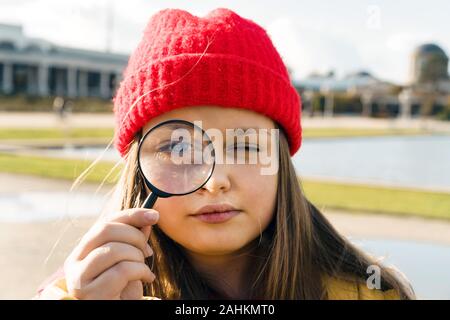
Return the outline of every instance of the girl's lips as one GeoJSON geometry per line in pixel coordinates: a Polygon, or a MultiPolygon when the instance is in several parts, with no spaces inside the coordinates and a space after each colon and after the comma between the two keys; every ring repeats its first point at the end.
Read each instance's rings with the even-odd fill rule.
{"type": "Polygon", "coordinates": [[[221,223],[226,221],[230,219],[240,213],[241,212],[237,210],[233,210],[231,211],[219,212],[205,213],[201,214],[193,215],[193,217],[207,223],[213,223],[213,224],[217,223],[221,223]]]}

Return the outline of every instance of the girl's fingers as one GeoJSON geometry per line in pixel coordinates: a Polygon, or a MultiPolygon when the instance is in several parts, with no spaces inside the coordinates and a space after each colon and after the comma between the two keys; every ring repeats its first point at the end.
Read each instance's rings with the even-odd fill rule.
{"type": "Polygon", "coordinates": [[[80,280],[83,283],[89,282],[100,274],[121,261],[145,262],[145,258],[143,253],[140,249],[128,244],[117,242],[111,242],[96,248],[89,253],[86,258],[79,262],[79,265],[84,271],[80,280]]]}
{"type": "Polygon", "coordinates": [[[117,297],[127,286],[129,282],[141,280],[140,281],[149,283],[155,280],[155,276],[144,263],[127,261],[123,261],[106,270],[89,284],[87,286],[85,290],[85,295],[87,298],[95,292],[108,296],[117,297]]]}
{"type": "Polygon", "coordinates": [[[100,223],[96,226],[92,227],[82,239],[76,248],[72,253],[69,259],[77,261],[83,260],[92,250],[105,244],[111,242],[119,242],[126,243],[141,249],[145,256],[151,256],[151,249],[147,243],[147,239],[143,232],[142,232],[136,228],[129,225],[115,222],[100,223]]]}
{"type": "Polygon", "coordinates": [[[89,299],[90,298],[101,299],[120,298],[123,288],[127,288],[124,297],[133,297],[142,293],[142,286],[141,281],[152,282],[155,277],[145,263],[143,258],[154,254],[147,242],[151,231],[151,226],[159,220],[159,214],[156,210],[140,209],[127,209],[119,212],[105,221],[96,223],[84,236],[66,260],[64,266],[66,273],[68,290],[73,293],[76,297],[89,299]],[[127,284],[134,281],[134,285],[127,284]]]}
{"type": "Polygon", "coordinates": [[[133,226],[137,228],[141,228],[145,226],[156,224],[159,218],[159,214],[158,211],[152,209],[136,208],[131,209],[127,209],[116,213],[107,219],[112,222],[117,222],[127,224],[133,226]]]}
{"type": "Polygon", "coordinates": [[[127,284],[127,285],[121,293],[120,298],[122,300],[137,300],[141,298],[142,298],[143,290],[143,285],[141,281],[132,281],[127,284]]]}
{"type": "Polygon", "coordinates": [[[142,233],[143,233],[145,238],[148,240],[152,229],[152,226],[145,226],[140,229],[142,233]]]}

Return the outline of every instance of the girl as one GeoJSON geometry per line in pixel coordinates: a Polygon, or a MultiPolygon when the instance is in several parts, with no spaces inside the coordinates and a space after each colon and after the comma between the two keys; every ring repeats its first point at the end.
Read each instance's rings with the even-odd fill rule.
{"type": "Polygon", "coordinates": [[[414,295],[411,288],[396,271],[384,266],[355,247],[335,230],[325,217],[304,195],[291,160],[301,146],[301,104],[299,95],[291,84],[287,70],[265,30],[253,22],[227,9],[216,9],[203,18],[194,16],[183,10],[165,9],[152,16],[141,41],[131,57],[114,101],[116,120],[115,145],[126,161],[117,189],[120,199],[120,208],[116,213],[96,223],[81,240],[66,260],[63,274],[40,291],[39,298],[108,299],[138,299],[142,298],[185,299],[413,299],[414,295]],[[153,209],[139,209],[149,192],[137,167],[137,150],[139,139],[156,124],[169,119],[181,119],[193,122],[201,120],[203,129],[214,129],[225,134],[228,129],[247,128],[278,130],[280,139],[241,145],[225,143],[225,157],[230,150],[242,149],[246,157],[270,150],[277,155],[278,169],[275,174],[261,174],[262,163],[248,164],[217,164],[211,177],[203,187],[188,195],[158,199],[153,209]],[[213,223],[198,216],[203,211],[233,211],[226,219],[213,223]],[[368,280],[370,268],[380,271],[378,285],[373,288],[368,280]],[[145,258],[152,255],[155,261],[151,272],[145,258]]]}

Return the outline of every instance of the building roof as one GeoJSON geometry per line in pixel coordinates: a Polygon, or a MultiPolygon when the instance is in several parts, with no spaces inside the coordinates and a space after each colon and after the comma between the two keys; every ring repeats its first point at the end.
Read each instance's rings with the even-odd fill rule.
{"type": "Polygon", "coordinates": [[[415,49],[414,53],[417,54],[429,54],[431,53],[440,55],[447,56],[443,49],[437,45],[432,43],[429,43],[421,45],[415,49]]]}
{"type": "Polygon", "coordinates": [[[347,91],[351,89],[384,83],[384,82],[376,78],[366,71],[359,71],[354,73],[349,74],[342,78],[337,78],[332,75],[319,75],[315,74],[308,77],[302,80],[293,82],[295,86],[306,90],[321,91],[319,90],[342,91],[347,91]]]}
{"type": "Polygon", "coordinates": [[[31,53],[39,55],[40,54],[53,57],[62,57],[70,59],[85,60],[92,62],[96,62],[118,64],[126,65],[128,59],[128,55],[122,54],[98,51],[60,46],[52,43],[43,39],[28,37],[24,34],[22,26],[18,25],[0,24],[0,51],[12,51],[16,54],[26,54],[31,53]]]}

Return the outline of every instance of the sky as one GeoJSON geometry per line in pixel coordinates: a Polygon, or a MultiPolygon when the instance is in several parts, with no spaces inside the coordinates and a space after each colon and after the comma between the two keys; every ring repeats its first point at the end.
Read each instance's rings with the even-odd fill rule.
{"type": "Polygon", "coordinates": [[[0,23],[22,24],[26,35],[47,40],[59,45],[105,51],[108,47],[113,52],[130,54],[138,43],[147,22],[151,15],[164,8],[177,8],[186,10],[197,16],[202,16],[216,8],[225,7],[233,10],[243,17],[250,19],[261,25],[268,33],[287,66],[292,70],[294,79],[301,80],[313,72],[324,73],[333,70],[339,78],[351,72],[366,70],[381,79],[404,85],[409,79],[410,71],[410,57],[414,49],[420,44],[432,42],[437,44],[450,56],[450,1],[446,0],[409,1],[401,0],[343,0],[339,1],[267,0],[229,0],[225,1],[213,0],[192,0],[188,1],[158,0],[7,0],[0,0],[0,23]],[[110,41],[108,41],[108,25],[112,26],[110,30],[110,41]]]}

